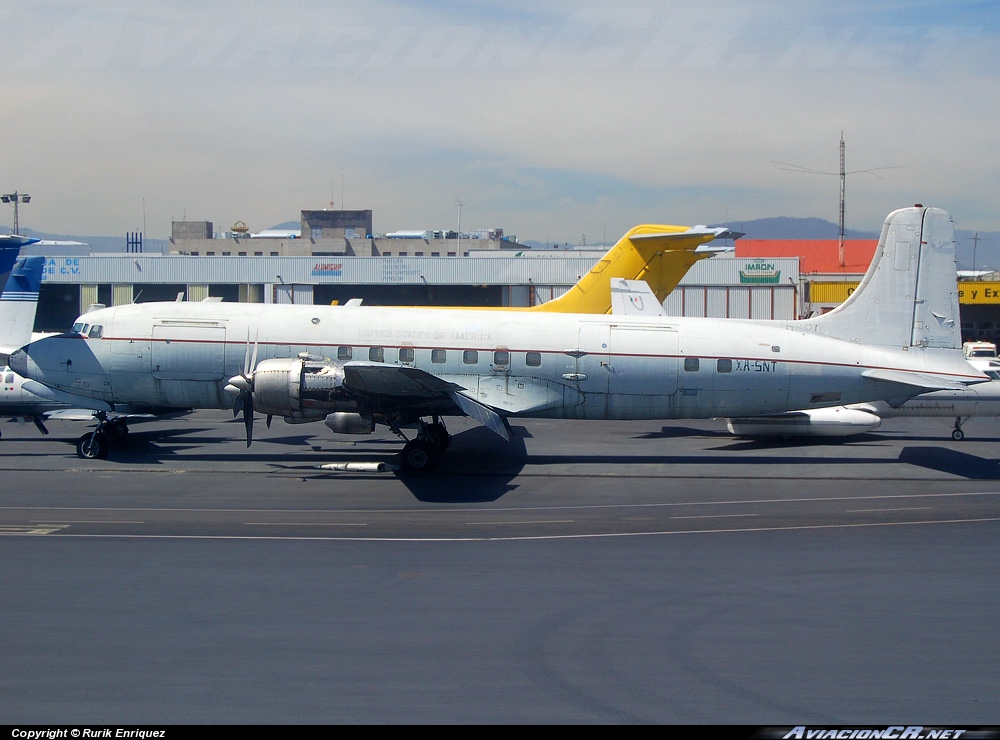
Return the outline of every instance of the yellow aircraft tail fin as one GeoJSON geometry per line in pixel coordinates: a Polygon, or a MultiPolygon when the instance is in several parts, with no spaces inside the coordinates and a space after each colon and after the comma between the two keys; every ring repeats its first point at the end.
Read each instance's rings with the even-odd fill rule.
{"type": "Polygon", "coordinates": [[[644,224],[634,227],[621,238],[576,284],[560,297],[526,310],[542,312],[606,314],[611,312],[611,277],[645,281],[661,303],[696,261],[712,256],[713,250],[698,251],[699,247],[717,238],[737,238],[742,235],[720,228],[644,224]]]}

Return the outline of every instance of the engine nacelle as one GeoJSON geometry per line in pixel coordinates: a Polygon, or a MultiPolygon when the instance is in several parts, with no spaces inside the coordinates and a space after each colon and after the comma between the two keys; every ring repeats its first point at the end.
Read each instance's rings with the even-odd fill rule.
{"type": "Polygon", "coordinates": [[[375,428],[374,418],[371,414],[365,413],[334,412],[328,415],[325,420],[325,425],[335,433],[357,435],[373,433],[375,428]]]}
{"type": "Polygon", "coordinates": [[[267,359],[259,363],[253,373],[253,386],[255,410],[261,413],[302,421],[320,420],[333,411],[357,411],[357,404],[346,392],[343,386],[343,366],[338,362],[299,357],[267,359]]]}
{"type": "Polygon", "coordinates": [[[844,407],[833,407],[819,409],[798,411],[757,417],[748,417],[727,419],[727,427],[732,434],[744,437],[850,436],[874,430],[880,426],[881,418],[873,413],[859,409],[851,409],[844,407]]]}

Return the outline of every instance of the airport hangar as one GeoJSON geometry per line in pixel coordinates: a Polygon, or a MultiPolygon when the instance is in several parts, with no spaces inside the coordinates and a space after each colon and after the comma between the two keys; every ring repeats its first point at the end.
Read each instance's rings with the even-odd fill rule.
{"type": "MultiPolygon", "coordinates": [[[[499,229],[462,233],[429,230],[374,234],[371,211],[302,210],[300,230],[252,234],[239,222],[231,231],[215,232],[211,221],[174,221],[168,249],[155,253],[135,251],[94,254],[87,245],[36,244],[21,252],[48,256],[35,327],[36,331],[63,331],[92,304],[119,305],[135,302],[220,299],[231,302],[328,304],[358,299],[370,305],[484,306],[530,306],[546,302],[568,290],[605,252],[607,248],[530,249],[499,229]]],[[[735,243],[735,251],[697,262],[664,303],[667,315],[788,320],[828,311],[844,300],[856,287],[873,255],[876,240],[847,240],[842,251],[836,240],[755,240],[744,238],[735,243]]],[[[963,339],[996,341],[1000,326],[1000,283],[978,281],[961,284],[963,339]]]]}

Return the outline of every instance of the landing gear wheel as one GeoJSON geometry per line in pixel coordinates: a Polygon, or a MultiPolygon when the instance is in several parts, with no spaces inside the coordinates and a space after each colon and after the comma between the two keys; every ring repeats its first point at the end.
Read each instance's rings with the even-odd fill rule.
{"type": "Polygon", "coordinates": [[[76,449],[79,457],[85,459],[106,459],[110,449],[110,442],[102,433],[86,433],[79,438],[76,443],[76,449]]]}
{"type": "Polygon", "coordinates": [[[122,420],[117,420],[115,421],[106,423],[103,427],[101,431],[108,439],[112,441],[122,439],[128,434],[129,430],[126,423],[122,420]]]}
{"type": "Polygon", "coordinates": [[[435,461],[437,446],[430,439],[418,438],[408,442],[404,447],[401,453],[401,462],[404,469],[410,471],[422,471],[431,468],[435,461]]]}
{"type": "Polygon", "coordinates": [[[439,452],[443,452],[449,448],[452,442],[452,436],[447,430],[443,423],[437,422],[426,426],[426,434],[428,438],[434,445],[439,452]]]}
{"type": "Polygon", "coordinates": [[[964,432],[959,428],[955,428],[952,433],[952,439],[956,441],[960,441],[964,439],[964,432]]]}

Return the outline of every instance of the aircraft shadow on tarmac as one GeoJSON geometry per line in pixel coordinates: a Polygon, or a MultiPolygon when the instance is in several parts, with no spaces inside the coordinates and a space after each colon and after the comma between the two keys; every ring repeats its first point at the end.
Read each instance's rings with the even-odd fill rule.
{"type": "MultiPolygon", "coordinates": [[[[474,503],[495,501],[519,486],[515,482],[527,465],[541,469],[599,466],[613,473],[617,467],[660,466],[665,474],[677,465],[734,466],[758,466],[867,465],[906,464],[971,480],[1000,480],[1000,461],[941,446],[904,446],[896,459],[852,455],[820,458],[794,454],[794,449],[870,446],[880,447],[901,440],[901,435],[864,434],[849,438],[802,438],[790,440],[737,440],[727,433],[665,426],[663,432],[638,435],[632,439],[660,439],[690,436],[728,441],[717,448],[679,454],[602,455],[586,454],[528,454],[524,440],[532,438],[528,429],[516,425],[511,443],[500,443],[493,433],[482,427],[473,427],[454,434],[452,446],[431,471],[416,473],[398,471],[394,475],[420,502],[474,503]]],[[[239,434],[202,436],[218,428],[182,426],[135,431],[116,443],[107,462],[127,465],[156,463],[170,459],[229,462],[252,459],[278,473],[318,479],[383,479],[386,473],[349,473],[320,470],[319,464],[333,461],[398,463],[399,440],[385,437],[361,438],[331,449],[330,439],[322,434],[298,434],[260,439],[257,447],[232,453],[214,449],[217,443],[233,443],[239,434]],[[264,445],[278,445],[281,451],[267,452],[264,445]]],[[[941,441],[936,437],[902,436],[907,441],[941,441]]]]}

